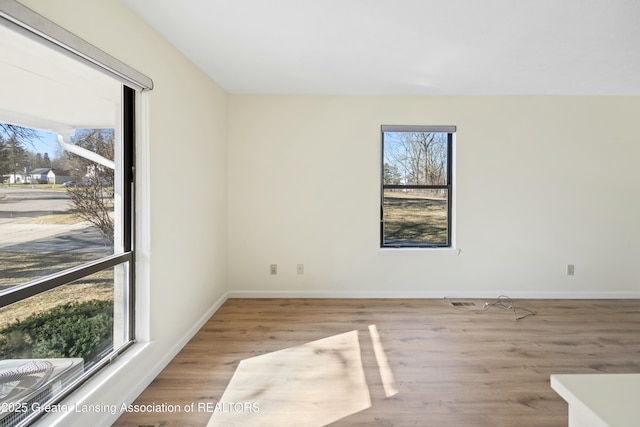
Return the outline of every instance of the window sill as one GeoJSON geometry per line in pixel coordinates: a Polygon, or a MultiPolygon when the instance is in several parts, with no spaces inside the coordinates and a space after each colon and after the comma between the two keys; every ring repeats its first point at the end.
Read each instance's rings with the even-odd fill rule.
{"type": "Polygon", "coordinates": [[[378,248],[378,255],[389,256],[456,256],[460,254],[461,250],[456,248],[396,248],[387,247],[383,248],[378,248]]]}

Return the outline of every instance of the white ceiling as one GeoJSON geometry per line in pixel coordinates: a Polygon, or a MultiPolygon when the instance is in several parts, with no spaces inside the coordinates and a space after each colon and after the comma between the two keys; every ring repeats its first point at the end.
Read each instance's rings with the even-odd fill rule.
{"type": "Polygon", "coordinates": [[[526,94],[640,94],[640,1],[633,0],[227,0],[122,0],[230,93],[324,94],[423,94],[432,95],[526,94]]]}

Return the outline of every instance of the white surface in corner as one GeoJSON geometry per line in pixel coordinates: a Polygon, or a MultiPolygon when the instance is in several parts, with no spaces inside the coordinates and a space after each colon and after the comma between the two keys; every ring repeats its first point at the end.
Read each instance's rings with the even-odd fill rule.
{"type": "Polygon", "coordinates": [[[567,375],[551,375],[551,387],[569,404],[570,418],[569,427],[636,427],[640,418],[640,374],[567,374],[567,375]]]}

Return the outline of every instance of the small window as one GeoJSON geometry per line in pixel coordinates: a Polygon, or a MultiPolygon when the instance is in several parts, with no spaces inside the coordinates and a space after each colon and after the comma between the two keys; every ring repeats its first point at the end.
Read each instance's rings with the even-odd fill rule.
{"type": "Polygon", "coordinates": [[[453,246],[452,241],[453,142],[454,126],[382,126],[381,228],[381,247],[449,248],[453,246]]]}

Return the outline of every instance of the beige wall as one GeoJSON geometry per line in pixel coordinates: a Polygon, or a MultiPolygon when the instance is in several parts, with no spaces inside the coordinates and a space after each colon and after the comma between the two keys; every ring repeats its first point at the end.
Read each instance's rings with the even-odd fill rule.
{"type": "MultiPolygon", "coordinates": [[[[640,158],[640,135],[635,125],[640,107],[639,97],[365,97],[228,95],[117,0],[21,1],[26,5],[152,78],[156,88],[142,98],[144,125],[138,153],[140,180],[138,254],[140,337],[147,343],[116,363],[118,371],[106,370],[80,392],[87,403],[116,404],[133,397],[229,290],[232,295],[427,296],[461,295],[562,296],[638,296],[639,287],[637,263],[640,242],[637,162],[640,158]],[[419,252],[383,253],[379,249],[380,124],[439,124],[457,126],[456,220],[458,256],[432,256],[419,252]],[[576,275],[568,278],[565,273],[566,263],[576,264],[576,275]],[[279,275],[269,276],[270,263],[278,263],[279,275]],[[297,263],[305,263],[305,275],[296,275],[297,263]]],[[[75,419],[75,425],[108,424],[109,414],[94,414],[75,419]]],[[[74,425],[68,417],[59,425],[74,425]]]]}
{"type": "MultiPolygon", "coordinates": [[[[24,0],[22,3],[153,79],[155,88],[142,97],[141,107],[145,116],[138,152],[139,191],[138,196],[138,251],[139,269],[138,293],[139,337],[148,344],[129,363],[121,361],[120,371],[103,373],[79,393],[91,402],[103,404],[120,404],[140,387],[150,374],[162,366],[198,323],[226,293],[227,259],[226,251],[227,233],[227,195],[226,142],[227,96],[224,91],[119,1],[105,0],[59,0],[53,1],[24,0]]],[[[84,415],[76,425],[98,425],[100,417],[110,417],[105,413],[84,415]]],[[[61,425],[72,425],[68,418],[61,425]]]]}
{"type": "Polygon", "coordinates": [[[640,97],[363,97],[231,95],[229,115],[229,281],[233,295],[265,295],[282,293],[302,295],[419,296],[471,295],[498,296],[501,292],[514,296],[637,296],[640,286],[637,264],[640,246],[639,202],[640,176],[636,165],[640,157],[640,132],[636,126],[640,97]],[[458,256],[430,256],[413,252],[395,256],[379,250],[380,124],[456,125],[456,220],[458,256]],[[270,263],[278,263],[279,275],[269,276],[270,263]],[[575,264],[575,277],[566,276],[566,264],[575,264]],[[306,265],[303,276],[295,274],[298,262],[306,265]]]}

